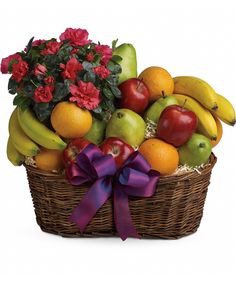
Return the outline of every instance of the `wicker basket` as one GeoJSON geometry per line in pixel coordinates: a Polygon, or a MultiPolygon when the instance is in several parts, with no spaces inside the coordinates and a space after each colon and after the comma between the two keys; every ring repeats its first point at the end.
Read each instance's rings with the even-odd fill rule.
{"type": "MultiPolygon", "coordinates": [[[[149,198],[129,198],[129,204],[133,222],[139,233],[142,237],[151,238],[161,238],[174,239],[194,233],[198,229],[201,220],[212,169],[216,162],[216,158],[212,153],[208,166],[204,167],[199,174],[198,172],[184,173],[180,175],[161,177],[158,184],[158,188],[154,196],[149,198]]],[[[116,235],[113,217],[112,200],[110,199],[105,203],[92,220],[87,227],[85,233],[81,235],[76,225],[67,221],[73,209],[79,202],[82,197],[86,192],[88,188],[84,187],[75,187],[69,184],[63,175],[52,174],[27,166],[26,167],[29,184],[35,210],[37,222],[43,231],[67,237],[79,237],[84,236],[89,237],[108,236],[112,236],[116,235]]]]}

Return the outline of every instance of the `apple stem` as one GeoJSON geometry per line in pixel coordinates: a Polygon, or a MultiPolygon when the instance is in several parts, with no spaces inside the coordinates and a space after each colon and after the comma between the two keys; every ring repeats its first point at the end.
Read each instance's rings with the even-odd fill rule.
{"type": "Polygon", "coordinates": [[[140,85],[143,81],[143,78],[142,78],[140,79],[139,79],[136,89],[138,90],[140,85]]]}
{"type": "Polygon", "coordinates": [[[184,108],[185,105],[187,101],[187,98],[186,98],[183,103],[182,107],[184,108]]]}
{"type": "Polygon", "coordinates": [[[204,143],[200,143],[199,146],[200,148],[204,148],[205,146],[205,144],[204,143]]]}

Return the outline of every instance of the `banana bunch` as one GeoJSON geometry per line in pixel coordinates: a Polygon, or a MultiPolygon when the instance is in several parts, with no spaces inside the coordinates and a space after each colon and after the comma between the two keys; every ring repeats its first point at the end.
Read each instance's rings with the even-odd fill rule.
{"type": "Polygon", "coordinates": [[[55,133],[48,128],[36,118],[33,112],[29,108],[24,111],[17,107],[12,113],[9,122],[9,137],[7,145],[7,156],[9,160],[13,165],[17,166],[21,165],[24,160],[26,156],[32,157],[38,154],[40,150],[40,146],[49,149],[55,149],[62,150],[66,147],[66,143],[55,133]]]}
{"type": "Polygon", "coordinates": [[[236,118],[235,111],[231,103],[224,97],[216,93],[212,87],[206,82],[199,78],[190,76],[180,76],[174,78],[174,95],[178,101],[180,105],[184,105],[184,107],[192,111],[197,115],[199,123],[198,124],[198,132],[206,136],[212,140],[216,140],[217,136],[217,126],[215,121],[214,116],[217,117],[225,123],[232,126],[236,123],[236,118]]]}

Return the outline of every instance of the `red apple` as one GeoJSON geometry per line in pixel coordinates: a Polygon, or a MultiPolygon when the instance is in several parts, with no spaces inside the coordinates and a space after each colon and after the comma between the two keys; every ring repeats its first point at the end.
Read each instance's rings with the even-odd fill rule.
{"type": "Polygon", "coordinates": [[[134,151],[133,147],[121,140],[121,139],[113,137],[112,137],[105,139],[103,143],[100,146],[100,148],[104,154],[111,154],[113,157],[117,166],[117,168],[121,167],[126,160],[129,156],[130,154],[134,152],[134,151]]]}
{"type": "Polygon", "coordinates": [[[141,113],[145,110],[148,105],[149,99],[150,94],[148,88],[142,80],[135,78],[131,78],[119,85],[119,88],[122,94],[122,96],[118,103],[120,108],[126,108],[132,110],[137,113],[141,113]]]}
{"type": "Polygon", "coordinates": [[[165,108],[161,114],[157,127],[157,137],[177,147],[180,146],[189,140],[192,135],[195,131],[198,123],[197,117],[195,113],[180,106],[176,105],[172,105],[165,108]]]}
{"type": "Polygon", "coordinates": [[[74,163],[76,159],[76,157],[87,145],[91,143],[91,142],[83,138],[76,138],[69,142],[69,143],[63,152],[63,159],[65,166],[67,166],[74,163]]]}

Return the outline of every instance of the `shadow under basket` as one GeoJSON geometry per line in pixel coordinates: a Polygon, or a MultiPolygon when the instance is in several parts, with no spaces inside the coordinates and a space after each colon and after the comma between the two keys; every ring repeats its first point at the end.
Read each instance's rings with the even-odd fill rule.
{"type": "MultiPolygon", "coordinates": [[[[210,181],[211,172],[216,162],[217,158],[212,153],[208,165],[201,169],[199,173],[195,171],[176,175],[161,177],[154,196],[146,198],[129,198],[129,206],[133,222],[140,235],[145,238],[157,238],[176,239],[193,233],[198,229],[203,214],[203,210],[208,188],[210,181]]],[[[81,234],[77,226],[68,220],[72,212],[88,189],[87,187],[78,187],[70,185],[64,176],[50,173],[25,165],[36,216],[37,222],[43,231],[67,237],[90,237],[113,236],[117,235],[114,223],[112,199],[111,197],[101,208],[86,228],[85,233],[81,234]]]]}

